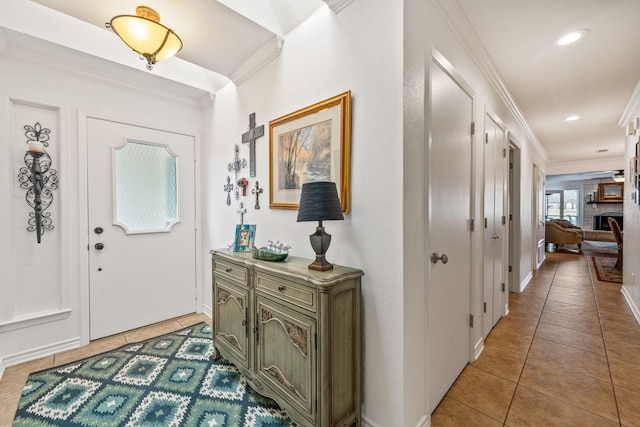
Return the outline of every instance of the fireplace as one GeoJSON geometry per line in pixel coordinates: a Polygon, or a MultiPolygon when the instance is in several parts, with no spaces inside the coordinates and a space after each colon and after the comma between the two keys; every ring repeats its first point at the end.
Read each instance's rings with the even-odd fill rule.
{"type": "Polygon", "coordinates": [[[598,215],[594,215],[594,230],[611,230],[608,222],[608,218],[611,217],[617,221],[620,226],[621,231],[623,228],[623,217],[621,213],[617,212],[610,213],[605,213],[598,215]]]}

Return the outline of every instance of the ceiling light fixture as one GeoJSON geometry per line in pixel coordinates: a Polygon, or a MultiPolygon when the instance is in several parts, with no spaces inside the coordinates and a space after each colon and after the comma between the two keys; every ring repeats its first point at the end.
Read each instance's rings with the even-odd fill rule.
{"type": "Polygon", "coordinates": [[[134,51],[147,61],[146,69],[152,70],[157,61],[167,59],[175,55],[182,47],[182,41],[172,30],[159,23],[160,17],[156,11],[146,6],[138,6],[136,9],[136,15],[119,15],[112,18],[110,22],[105,24],[106,28],[111,28],[122,40],[126,44],[134,51]]]}
{"type": "Polygon", "coordinates": [[[573,116],[568,116],[568,117],[564,119],[564,121],[569,122],[575,121],[580,119],[582,117],[578,115],[571,115],[573,116]]]}
{"type": "Polygon", "coordinates": [[[562,46],[567,45],[574,43],[588,35],[589,30],[585,29],[580,29],[582,30],[575,31],[567,34],[558,39],[557,44],[562,46]]]}

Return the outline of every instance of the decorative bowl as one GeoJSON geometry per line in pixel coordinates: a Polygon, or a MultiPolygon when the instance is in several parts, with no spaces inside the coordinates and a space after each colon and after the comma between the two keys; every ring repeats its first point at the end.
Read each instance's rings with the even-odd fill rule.
{"type": "Polygon", "coordinates": [[[289,253],[278,253],[273,251],[266,247],[259,248],[251,247],[252,257],[261,260],[278,262],[282,261],[286,259],[289,253]]]}

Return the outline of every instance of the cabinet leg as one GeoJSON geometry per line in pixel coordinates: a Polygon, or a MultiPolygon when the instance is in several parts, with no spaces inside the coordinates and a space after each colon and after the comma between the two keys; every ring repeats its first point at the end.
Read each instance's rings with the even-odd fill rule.
{"type": "Polygon", "coordinates": [[[212,356],[214,361],[218,361],[219,360],[221,355],[219,351],[214,347],[213,355],[212,356]]]}

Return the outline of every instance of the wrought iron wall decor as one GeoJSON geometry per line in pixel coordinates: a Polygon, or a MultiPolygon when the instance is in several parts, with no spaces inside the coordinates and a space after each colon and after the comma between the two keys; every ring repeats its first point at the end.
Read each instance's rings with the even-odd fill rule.
{"type": "Polygon", "coordinates": [[[58,175],[56,170],[51,168],[52,160],[49,154],[43,148],[48,147],[51,130],[43,127],[37,121],[34,126],[28,125],[24,126],[28,147],[24,157],[25,166],[19,168],[18,180],[20,187],[26,190],[25,198],[28,204],[34,211],[29,213],[27,230],[31,232],[36,231],[37,243],[41,243],[41,238],[45,230],[53,231],[51,212],[45,212],[51,205],[53,201],[53,190],[58,188],[58,175]]]}

